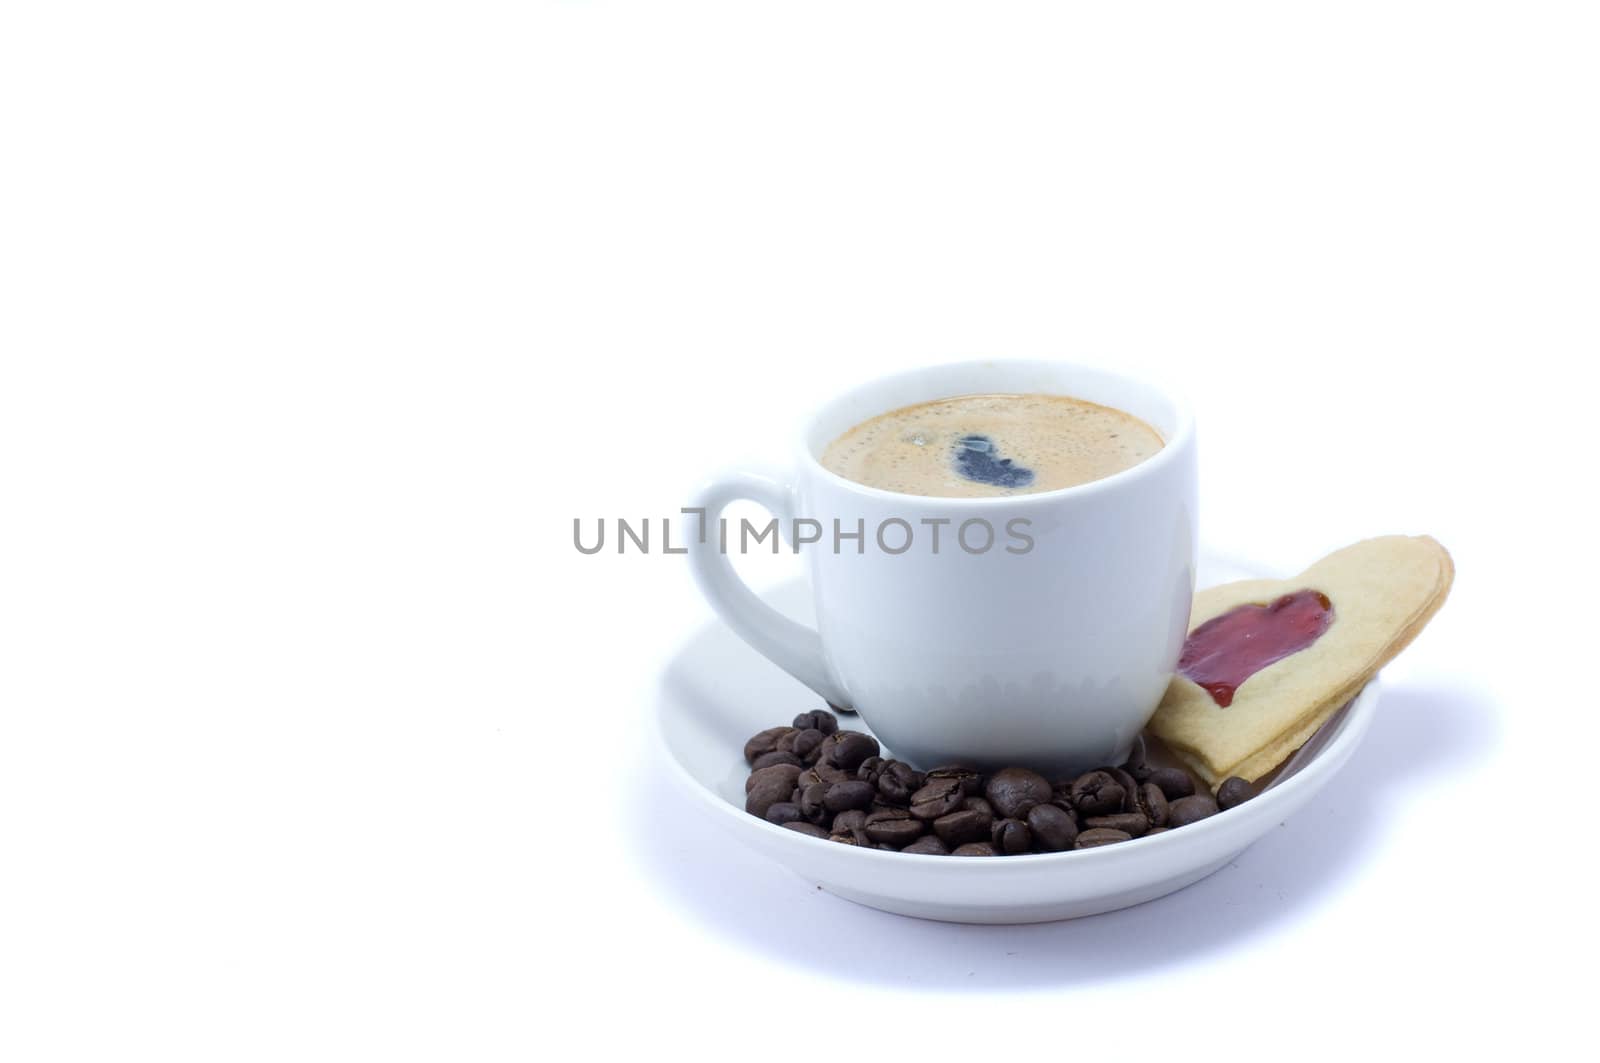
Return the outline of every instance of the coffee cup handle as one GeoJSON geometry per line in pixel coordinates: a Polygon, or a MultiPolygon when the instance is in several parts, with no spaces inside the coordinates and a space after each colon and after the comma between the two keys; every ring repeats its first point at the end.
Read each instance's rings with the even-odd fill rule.
{"type": "Polygon", "coordinates": [[[759,598],[737,575],[723,547],[719,519],[726,506],[738,500],[755,501],[774,515],[785,532],[793,527],[796,491],[780,477],[736,470],[720,475],[701,487],[691,505],[701,513],[700,529],[689,537],[687,549],[691,569],[702,594],[728,626],[753,648],[826,700],[831,706],[853,712],[849,698],[827,675],[821,639],[817,631],[790,619],[759,598]]]}

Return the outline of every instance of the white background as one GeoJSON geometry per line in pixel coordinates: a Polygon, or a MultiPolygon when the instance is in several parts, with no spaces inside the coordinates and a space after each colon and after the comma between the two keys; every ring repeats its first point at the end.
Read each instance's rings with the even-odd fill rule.
{"type": "MultiPolygon", "coordinates": [[[[1432,1052],[1577,1044],[1593,983],[1594,675],[1592,364],[1597,353],[1597,25],[1593,5],[1526,3],[1163,4],[321,3],[6,4],[0,21],[0,1057],[29,1059],[552,1058],[554,1039],[716,1057],[909,1054],[888,1036],[917,1028],[944,1051],[997,1051],[1012,1036],[1051,1058],[1379,1054],[1392,1036],[1432,1052]],[[646,741],[658,669],[708,616],[679,558],[577,554],[572,518],[667,515],[712,468],[781,450],[788,427],[816,401],[882,370],[981,355],[1072,357],[1162,376],[1190,394],[1200,420],[1205,544],[1289,573],[1333,547],[1370,534],[1432,532],[1454,551],[1460,576],[1447,609],[1389,673],[1383,716],[1344,774],[1310,807],[1212,879],[1166,901],[1079,923],[1000,930],[918,923],[854,908],[723,842],[667,784],[646,741]]],[[[746,566],[763,583],[793,574],[787,562],[746,566]]]]}

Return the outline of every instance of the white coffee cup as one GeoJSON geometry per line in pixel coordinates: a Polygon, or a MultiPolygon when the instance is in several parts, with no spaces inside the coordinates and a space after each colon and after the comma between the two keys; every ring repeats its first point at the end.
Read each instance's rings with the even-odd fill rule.
{"type": "Polygon", "coordinates": [[[930,367],[873,381],[828,403],[805,423],[794,468],[785,474],[730,472],[707,483],[694,501],[710,530],[731,501],[751,499],[773,512],[786,540],[819,538],[805,545],[818,628],[793,622],[759,599],[735,574],[717,533],[690,538],[690,562],[702,591],[729,626],[749,644],[833,705],[858,711],[891,754],[924,769],[957,760],[982,768],[1019,763],[1061,774],[1122,762],[1168,686],[1185,638],[1195,578],[1197,486],[1195,432],[1188,409],[1162,390],[1121,374],[1058,362],[984,361],[930,367]],[[1070,396],[1123,410],[1151,424],[1163,436],[1164,448],[1138,465],[1088,484],[1039,493],[989,498],[927,497],[886,491],[845,480],[818,461],[828,443],[858,423],[903,406],[975,393],[1040,393],[1070,396]],[[982,551],[986,524],[994,538],[982,551]]]}

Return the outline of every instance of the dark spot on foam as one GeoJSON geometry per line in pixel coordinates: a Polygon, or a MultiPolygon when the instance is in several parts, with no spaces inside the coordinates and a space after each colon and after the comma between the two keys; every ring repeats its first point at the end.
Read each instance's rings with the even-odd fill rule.
{"type": "Polygon", "coordinates": [[[1025,487],[1032,483],[1035,477],[1033,469],[1014,465],[1011,458],[999,458],[993,439],[977,434],[962,437],[955,445],[954,464],[957,472],[967,480],[1005,488],[1025,487]]]}

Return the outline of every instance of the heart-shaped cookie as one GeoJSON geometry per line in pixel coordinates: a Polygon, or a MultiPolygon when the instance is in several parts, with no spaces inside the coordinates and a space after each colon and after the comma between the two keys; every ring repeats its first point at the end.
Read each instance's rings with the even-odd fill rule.
{"type": "Polygon", "coordinates": [[[1241,581],[1201,590],[1195,597],[1188,639],[1176,674],[1149,727],[1213,787],[1232,775],[1255,781],[1282,763],[1379,670],[1410,643],[1445,600],[1454,577],[1449,552],[1430,537],[1388,536],[1360,542],[1330,554],[1293,579],[1241,581]]]}

